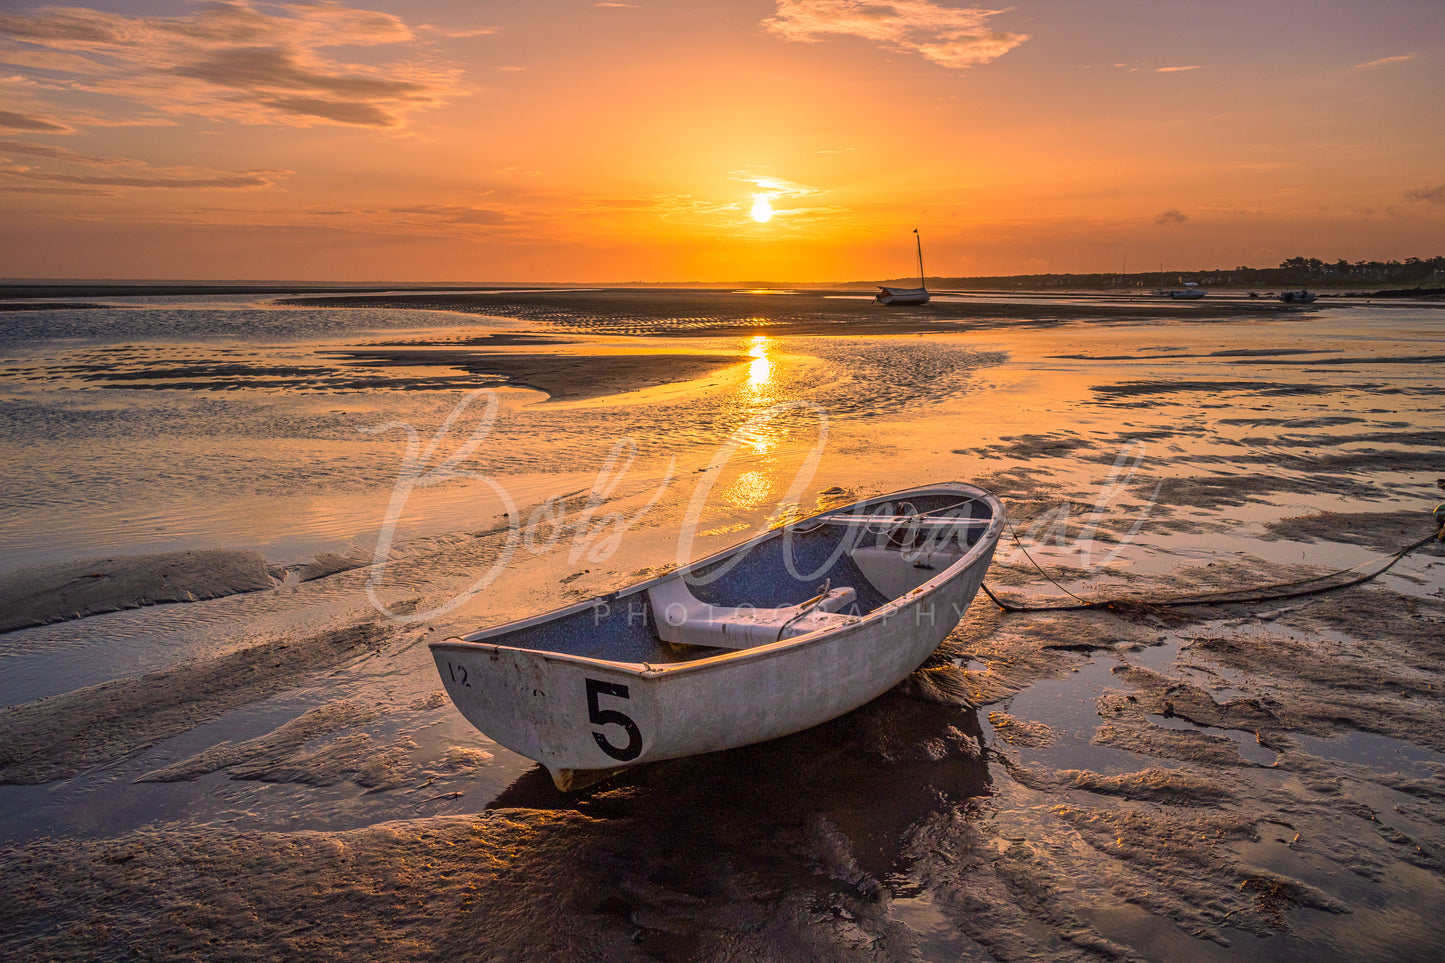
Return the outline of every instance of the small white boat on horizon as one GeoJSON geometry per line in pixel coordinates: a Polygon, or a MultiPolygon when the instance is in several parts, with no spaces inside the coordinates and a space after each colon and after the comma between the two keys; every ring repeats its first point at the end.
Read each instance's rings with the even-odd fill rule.
{"type": "Polygon", "coordinates": [[[1208,292],[1200,288],[1196,282],[1185,282],[1183,289],[1156,289],[1153,294],[1175,300],[1196,300],[1205,297],[1208,292]]]}
{"type": "Polygon", "coordinates": [[[1278,300],[1287,304],[1303,304],[1312,303],[1317,299],[1317,295],[1304,289],[1296,291],[1285,291],[1278,295],[1278,300]]]}
{"type": "Polygon", "coordinates": [[[927,291],[921,252],[921,237],[917,229],[914,229],[917,243],[920,284],[918,288],[901,288],[880,286],[880,292],[875,299],[878,303],[891,306],[914,306],[928,304],[931,294],[927,291]]]}
{"type": "Polygon", "coordinates": [[[980,586],[1005,523],[1003,506],[994,495],[965,483],[941,483],[872,498],[795,522],[656,578],[536,617],[429,644],[444,686],[459,711],[479,730],[508,749],[543,764],[560,790],[580,789],[629,767],[753,744],[797,732],[846,714],[889,690],[925,661],[961,619],[980,586]]]}

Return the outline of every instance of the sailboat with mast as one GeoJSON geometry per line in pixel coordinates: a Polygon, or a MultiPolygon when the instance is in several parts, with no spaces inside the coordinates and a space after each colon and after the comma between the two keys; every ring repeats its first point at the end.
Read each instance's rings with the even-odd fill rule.
{"type": "Polygon", "coordinates": [[[880,291],[875,300],[883,305],[902,306],[924,305],[930,301],[930,294],[926,289],[921,251],[921,238],[916,227],[913,232],[916,236],[920,277],[920,285],[916,288],[900,288],[880,286],[880,291]]]}

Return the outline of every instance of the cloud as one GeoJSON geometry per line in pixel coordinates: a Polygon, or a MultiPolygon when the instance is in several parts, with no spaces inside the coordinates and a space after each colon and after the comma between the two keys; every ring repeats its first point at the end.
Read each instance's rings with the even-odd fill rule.
{"type": "Polygon", "coordinates": [[[513,234],[525,224],[535,224],[536,216],[529,212],[524,220],[505,210],[464,205],[421,204],[402,207],[328,209],[305,211],[310,218],[323,219],[328,226],[382,233],[404,231],[410,234],[438,237],[474,237],[482,233],[490,235],[513,234]]]}
{"type": "Polygon", "coordinates": [[[36,116],[0,110],[0,129],[20,130],[33,132],[52,133],[69,133],[73,129],[36,116]]]}
{"type": "Polygon", "coordinates": [[[418,31],[450,39],[463,39],[497,34],[499,28],[493,26],[463,29],[444,28],[429,24],[422,24],[417,27],[418,31]]]}
{"type": "Polygon", "coordinates": [[[35,180],[52,183],[90,187],[178,188],[230,189],[268,187],[272,182],[265,177],[253,174],[239,174],[203,176],[153,176],[149,177],[90,175],[73,175],[20,169],[0,172],[4,176],[35,180]]]}
{"type": "Polygon", "coordinates": [[[797,198],[816,195],[822,192],[818,189],[798,184],[769,175],[758,175],[745,171],[732,172],[732,177],[739,181],[752,184],[757,188],[759,193],[765,193],[770,199],[789,198],[797,198]]]}
{"type": "Polygon", "coordinates": [[[359,99],[377,98],[392,99],[414,96],[422,91],[421,84],[355,75],[329,74],[304,67],[292,51],[275,48],[233,48],[214,52],[197,62],[171,68],[170,72],[180,76],[202,80],[220,87],[257,90],[312,90],[359,99]]]}
{"type": "Polygon", "coordinates": [[[1028,35],[996,31],[987,21],[1000,12],[978,8],[951,8],[926,0],[891,0],[887,2],[868,2],[864,0],[777,0],[776,14],[761,23],[770,31],[790,41],[815,42],[831,36],[854,36],[887,48],[918,54],[941,66],[957,69],[990,62],[1030,39],[1028,35]]]}
{"type": "Polygon", "coordinates": [[[1183,65],[1181,66],[1168,66],[1155,68],[1155,72],[1167,73],[1178,72],[1182,72],[1205,69],[1200,65],[1183,65]]]}
{"type": "Polygon", "coordinates": [[[1155,216],[1154,220],[1156,224],[1162,225],[1177,224],[1182,224],[1188,222],[1188,216],[1177,209],[1170,209],[1155,216]]]}
{"type": "Polygon", "coordinates": [[[401,19],[390,14],[354,9],[335,2],[257,4],[251,0],[220,0],[182,17],[145,17],[76,8],[44,8],[32,13],[0,13],[0,59],[34,70],[63,73],[65,90],[103,94],[161,114],[187,114],[252,123],[281,123],[303,126],[320,123],[389,128],[403,127],[409,111],[437,105],[462,91],[458,71],[407,63],[351,64],[332,61],[322,51],[337,47],[375,47],[416,42],[416,36],[401,19]]]}
{"type": "Polygon", "coordinates": [[[260,101],[261,105],[298,118],[317,118],[331,121],[343,125],[379,127],[383,128],[397,126],[398,118],[373,104],[302,97],[291,97],[260,101]]]}
{"type": "Polygon", "coordinates": [[[1416,58],[1416,53],[1409,53],[1409,54],[1387,57],[1372,61],[1355,65],[1357,69],[1365,69],[1378,67],[1390,64],[1399,63],[1410,61],[1416,58]]]}
{"type": "Polygon", "coordinates": [[[142,161],[121,157],[104,157],[84,154],[66,147],[20,141],[0,141],[0,191],[7,193],[56,193],[113,196],[127,189],[236,190],[264,189],[273,186],[275,177],[289,173],[285,171],[220,171],[201,168],[171,168],[153,167],[142,161]],[[16,157],[44,161],[44,166],[16,162],[16,157]]]}
{"type": "Polygon", "coordinates": [[[106,166],[120,162],[118,159],[97,157],[80,153],[69,148],[45,144],[14,141],[0,141],[0,154],[18,154],[49,159],[106,166]]]}
{"type": "Polygon", "coordinates": [[[1423,187],[1410,190],[1405,193],[1405,197],[1409,200],[1437,204],[1445,204],[1445,184],[1423,187]]]}
{"type": "Polygon", "coordinates": [[[511,220],[510,215],[501,210],[454,205],[417,205],[413,207],[388,209],[377,213],[400,215],[413,215],[434,218],[446,223],[473,225],[499,225],[511,220]]]}

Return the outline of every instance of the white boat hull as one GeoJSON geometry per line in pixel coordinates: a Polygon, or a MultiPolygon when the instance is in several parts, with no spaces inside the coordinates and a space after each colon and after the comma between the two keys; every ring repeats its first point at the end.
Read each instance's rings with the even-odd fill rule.
{"type": "Polygon", "coordinates": [[[925,288],[905,289],[900,288],[880,287],[880,293],[876,296],[876,300],[884,305],[897,306],[912,306],[928,304],[931,295],[925,288]]]}
{"type": "MultiPolygon", "coordinates": [[[[498,644],[509,634],[605,605],[610,609],[645,605],[647,590],[677,573],[521,623],[430,646],[444,684],[455,705],[470,722],[501,745],[546,766],[559,788],[577,788],[621,768],[746,745],[794,733],[845,714],[887,691],[919,666],[959,622],[982,582],[1003,524],[1002,508],[992,496],[966,485],[956,487],[987,497],[994,510],[981,537],[944,569],[917,568],[918,586],[868,613],[836,620],[835,626],[749,648],[668,664],[616,661],[498,644]]],[[[765,536],[687,567],[684,571],[696,570],[771,536],[765,536]]]]}

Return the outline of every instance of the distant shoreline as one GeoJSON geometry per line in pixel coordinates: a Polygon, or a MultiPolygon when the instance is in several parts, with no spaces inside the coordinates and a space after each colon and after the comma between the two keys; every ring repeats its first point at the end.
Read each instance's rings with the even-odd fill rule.
{"type": "MultiPolygon", "coordinates": [[[[780,282],[690,282],[682,283],[640,282],[583,284],[571,283],[438,285],[418,284],[231,283],[189,282],[0,282],[0,310],[18,309],[11,302],[38,299],[249,295],[256,296],[365,296],[388,295],[413,296],[420,293],[455,294],[490,292],[501,294],[530,291],[605,290],[688,290],[745,291],[761,295],[769,291],[806,291],[810,293],[871,293],[881,284],[912,283],[912,279],[891,279],[879,282],[792,283],[780,282]]],[[[1070,280],[1070,276],[1039,276],[1026,285],[1023,278],[927,278],[927,285],[935,294],[947,293],[1062,296],[1080,294],[1103,294],[1147,298],[1152,288],[1142,282],[1102,284],[1070,280]]],[[[1396,298],[1445,299],[1445,287],[1406,287],[1367,290],[1359,285],[1289,282],[1266,285],[1228,284],[1200,285],[1220,294],[1256,291],[1267,297],[1276,291],[1306,288],[1321,294],[1353,298],[1396,298]]],[[[42,305],[46,308],[86,309],[104,305],[77,302],[42,305]]]]}

